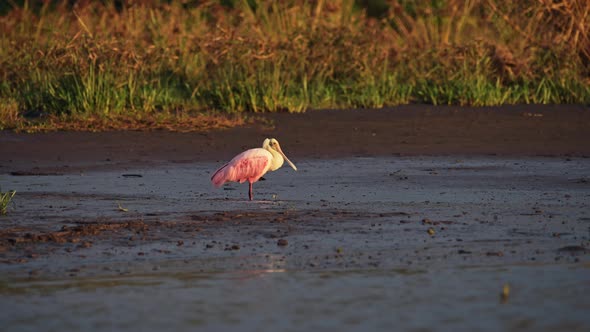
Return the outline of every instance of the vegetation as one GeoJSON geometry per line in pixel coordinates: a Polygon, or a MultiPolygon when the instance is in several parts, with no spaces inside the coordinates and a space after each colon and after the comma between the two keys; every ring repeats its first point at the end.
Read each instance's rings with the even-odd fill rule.
{"type": "Polygon", "coordinates": [[[301,112],[310,108],[369,108],[410,103],[469,105],[491,105],[521,103],[590,103],[590,2],[583,0],[559,1],[460,0],[302,1],[223,0],[215,1],[42,1],[10,1],[11,5],[0,9],[0,127],[21,130],[76,129],[85,130],[161,128],[190,130],[243,123],[242,112],[301,112]]]}
{"type": "Polygon", "coordinates": [[[10,191],[5,193],[1,192],[0,193],[0,215],[5,215],[7,212],[8,205],[9,205],[12,199],[16,193],[15,191],[10,191]]]}

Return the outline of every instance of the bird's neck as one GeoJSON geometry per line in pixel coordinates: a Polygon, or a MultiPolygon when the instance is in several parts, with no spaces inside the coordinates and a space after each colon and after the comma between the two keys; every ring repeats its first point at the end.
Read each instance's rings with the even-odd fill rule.
{"type": "Polygon", "coordinates": [[[270,170],[273,171],[274,171],[278,169],[283,165],[284,161],[282,155],[273,149],[271,148],[266,149],[273,155],[271,162],[270,170]]]}

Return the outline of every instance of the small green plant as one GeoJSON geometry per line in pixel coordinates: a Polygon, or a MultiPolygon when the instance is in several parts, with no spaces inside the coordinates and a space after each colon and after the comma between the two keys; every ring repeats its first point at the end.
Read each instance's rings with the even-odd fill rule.
{"type": "Polygon", "coordinates": [[[12,190],[5,193],[0,192],[0,215],[5,215],[7,212],[7,208],[12,199],[15,195],[17,191],[12,190]]]}

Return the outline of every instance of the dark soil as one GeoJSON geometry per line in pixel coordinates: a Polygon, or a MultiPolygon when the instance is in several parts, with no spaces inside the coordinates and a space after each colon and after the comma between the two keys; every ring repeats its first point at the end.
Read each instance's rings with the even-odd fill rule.
{"type": "Polygon", "coordinates": [[[211,132],[177,133],[163,131],[145,132],[115,132],[99,133],[59,132],[31,135],[0,131],[0,173],[51,175],[96,168],[117,168],[154,162],[185,162],[225,160],[245,149],[260,146],[265,137],[275,137],[280,141],[284,150],[291,159],[300,160],[306,158],[337,158],[358,156],[439,155],[459,155],[590,156],[590,107],[575,105],[526,105],[480,108],[445,106],[410,105],[378,110],[334,110],[312,111],[302,114],[276,114],[256,115],[255,125],[211,132]]]}

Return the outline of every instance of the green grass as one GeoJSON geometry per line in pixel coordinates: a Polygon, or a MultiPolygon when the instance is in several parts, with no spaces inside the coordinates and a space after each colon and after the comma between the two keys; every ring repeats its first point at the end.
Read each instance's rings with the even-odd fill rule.
{"type": "Polygon", "coordinates": [[[33,130],[69,129],[91,130],[152,128],[165,121],[167,129],[174,129],[176,121],[183,128],[205,112],[213,111],[219,114],[235,114],[247,112],[302,112],[311,108],[370,108],[416,103],[484,106],[523,103],[555,104],[564,103],[590,104],[590,3],[574,0],[551,9],[539,2],[522,3],[505,0],[369,1],[338,0],[332,1],[168,1],[157,1],[134,1],[132,6],[120,1],[96,1],[72,8],[67,1],[21,1],[21,6],[0,7],[0,129],[33,130]]]}
{"type": "Polygon", "coordinates": [[[5,215],[7,212],[8,205],[9,205],[12,199],[15,195],[17,191],[11,191],[4,193],[0,192],[0,215],[5,215]]]}

